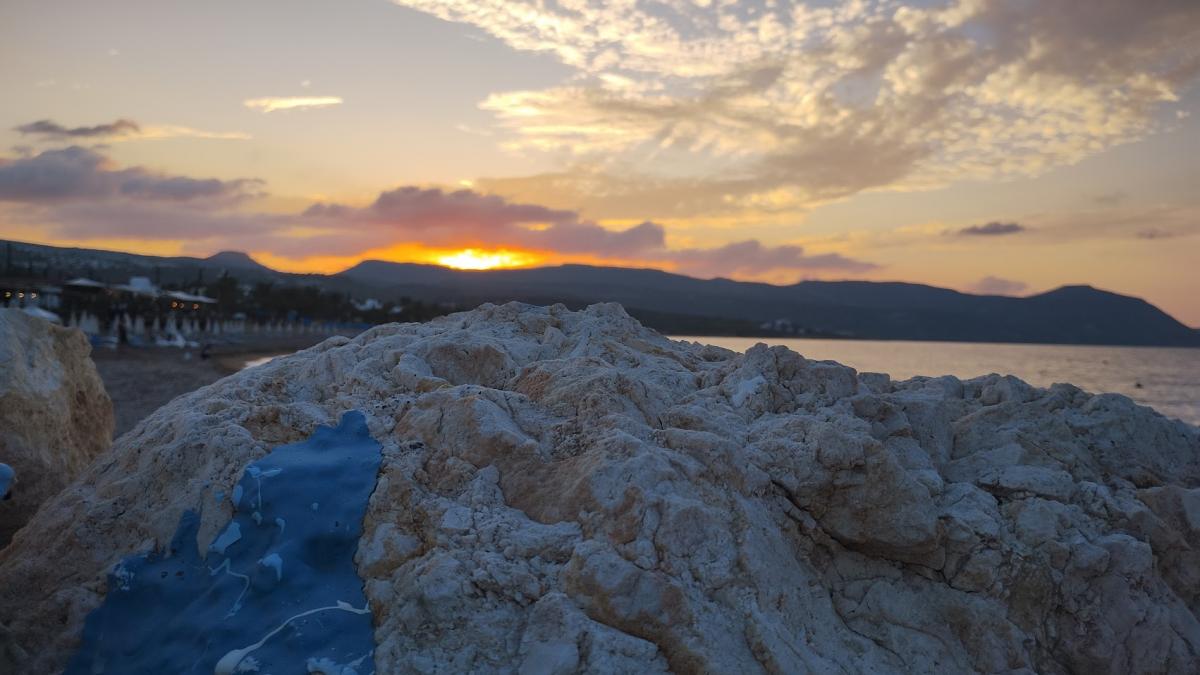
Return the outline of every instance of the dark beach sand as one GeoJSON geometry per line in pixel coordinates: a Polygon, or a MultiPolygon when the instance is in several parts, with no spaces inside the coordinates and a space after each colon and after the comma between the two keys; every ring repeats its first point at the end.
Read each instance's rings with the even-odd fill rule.
{"type": "Polygon", "coordinates": [[[118,437],[131,429],[141,420],[176,397],[212,383],[241,369],[247,361],[261,357],[288,353],[312,346],[328,336],[298,336],[286,338],[264,338],[233,345],[213,346],[209,359],[200,359],[200,348],[93,348],[92,357],[114,406],[115,436],[118,437]]]}

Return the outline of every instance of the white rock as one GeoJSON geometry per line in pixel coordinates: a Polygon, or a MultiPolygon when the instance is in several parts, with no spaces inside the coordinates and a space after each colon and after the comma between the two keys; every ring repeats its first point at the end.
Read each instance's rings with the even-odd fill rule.
{"type": "Polygon", "coordinates": [[[111,403],[90,357],[90,344],[79,330],[63,328],[15,309],[0,309],[0,463],[7,464],[15,475],[10,499],[0,502],[0,548],[4,547],[12,536],[33,514],[41,503],[61,490],[95,457],[111,445],[114,422],[111,403]]]}
{"type": "Polygon", "coordinates": [[[1064,470],[1025,465],[1019,465],[987,469],[974,482],[990,491],[1012,493],[1025,493],[1065,502],[1069,500],[1075,485],[1072,476],[1064,470]]]}
{"type": "MultiPolygon", "coordinates": [[[[1114,396],[1093,397],[1065,384],[1038,390],[1012,378],[919,378],[901,383],[761,345],[744,354],[668,340],[643,328],[613,304],[580,311],[509,304],[415,324],[380,326],[352,340],[338,339],[223,380],[160,409],[42,510],[0,559],[0,616],[8,617],[12,672],[52,672],[72,653],[85,615],[102,599],[104,572],[121,557],[169,539],[181,510],[197,505],[208,488],[228,491],[246,463],[278,444],[298,440],[347,409],[362,409],[385,455],[356,559],[376,622],[376,672],[1086,672],[1107,673],[1198,672],[1196,491],[1200,486],[1200,431],[1114,396]]],[[[204,512],[201,546],[214,539],[229,507],[204,512]]]]}

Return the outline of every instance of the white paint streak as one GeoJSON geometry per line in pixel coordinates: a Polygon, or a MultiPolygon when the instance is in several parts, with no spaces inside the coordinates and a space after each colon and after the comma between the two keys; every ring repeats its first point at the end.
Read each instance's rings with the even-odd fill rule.
{"type": "Polygon", "coordinates": [[[256,643],[240,649],[233,649],[219,660],[214,669],[214,675],[232,675],[240,662],[250,654],[260,648],[272,637],[282,630],[291,622],[297,619],[324,611],[335,610],[345,611],[357,614],[365,614],[370,611],[365,605],[361,610],[343,601],[338,601],[336,605],[316,608],[294,615],[285,620],[256,643]]]}

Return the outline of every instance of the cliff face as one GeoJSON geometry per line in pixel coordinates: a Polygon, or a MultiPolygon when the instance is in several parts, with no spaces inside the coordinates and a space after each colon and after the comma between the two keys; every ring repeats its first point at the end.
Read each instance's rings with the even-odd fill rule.
{"type": "Polygon", "coordinates": [[[168,544],[183,511],[200,508],[199,545],[205,550],[233,515],[228,495],[245,467],[279,444],[297,442],[349,410],[360,410],[383,453],[380,472],[366,509],[356,563],[373,616],[377,672],[980,672],[1197,672],[1200,634],[1200,431],[1115,396],[1092,396],[1066,384],[1038,390],[1012,378],[890,380],[777,348],[756,347],[746,354],[668,340],[638,325],[616,305],[596,305],[582,312],[510,304],[416,324],[380,326],[352,340],[341,338],[241,373],[174,401],[144,421],[45,507],[0,558],[0,616],[8,617],[10,666],[23,673],[61,669],[77,648],[84,619],[105,597],[105,574],[126,555],[168,544]]]}
{"type": "Polygon", "coordinates": [[[15,309],[0,309],[0,462],[11,466],[15,475],[10,499],[0,502],[0,548],[4,547],[13,535],[32,515],[41,503],[61,490],[96,456],[110,446],[113,432],[112,406],[90,357],[90,347],[84,335],[78,331],[59,327],[15,309]]]}

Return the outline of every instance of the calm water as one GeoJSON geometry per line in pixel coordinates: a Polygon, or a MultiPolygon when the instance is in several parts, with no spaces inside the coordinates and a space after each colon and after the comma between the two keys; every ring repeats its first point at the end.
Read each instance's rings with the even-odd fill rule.
{"type": "Polygon", "coordinates": [[[716,345],[737,351],[744,351],[758,342],[784,345],[810,359],[836,361],[862,371],[889,373],[895,379],[905,379],[918,375],[953,375],[964,379],[992,373],[1011,374],[1037,386],[1047,386],[1059,382],[1068,382],[1093,393],[1121,393],[1166,415],[1200,425],[1200,349],[1136,347],[1114,347],[926,342],[672,336],[673,338],[716,345]]]}

